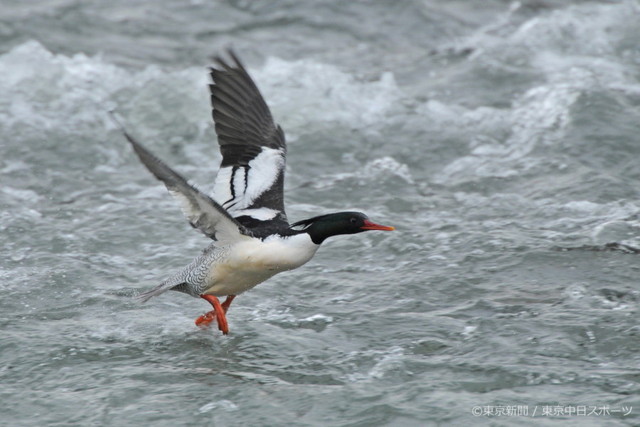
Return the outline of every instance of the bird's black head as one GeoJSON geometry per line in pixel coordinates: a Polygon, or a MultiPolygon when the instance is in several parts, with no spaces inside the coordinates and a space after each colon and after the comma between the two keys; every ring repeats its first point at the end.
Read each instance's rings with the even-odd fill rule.
{"type": "Polygon", "coordinates": [[[310,235],[312,240],[316,244],[321,244],[326,238],[337,235],[346,234],[353,234],[373,230],[382,230],[389,231],[394,230],[394,227],[384,226],[376,224],[370,221],[367,216],[359,212],[339,212],[315,217],[294,223],[291,227],[302,226],[302,230],[310,235]]]}

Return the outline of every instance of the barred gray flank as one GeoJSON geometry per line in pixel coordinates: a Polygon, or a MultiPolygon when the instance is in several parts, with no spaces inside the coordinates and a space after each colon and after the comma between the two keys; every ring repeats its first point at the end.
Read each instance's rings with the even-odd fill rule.
{"type": "Polygon", "coordinates": [[[151,298],[161,294],[169,290],[173,290],[185,293],[198,298],[209,286],[207,283],[207,276],[212,265],[218,263],[229,255],[229,246],[219,247],[214,243],[206,248],[201,255],[196,258],[188,265],[174,275],[164,281],[154,288],[137,296],[141,302],[146,302],[151,298]]]}

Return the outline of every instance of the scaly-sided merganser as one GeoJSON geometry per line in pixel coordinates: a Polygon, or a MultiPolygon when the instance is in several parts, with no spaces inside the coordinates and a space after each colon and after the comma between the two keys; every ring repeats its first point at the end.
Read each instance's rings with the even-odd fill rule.
{"type": "Polygon", "coordinates": [[[250,289],[278,273],[299,267],[311,259],[323,241],[331,236],[358,233],[370,230],[393,230],[393,227],[378,225],[359,212],[342,212],[323,215],[289,224],[284,207],[283,192],[286,152],[285,138],[282,129],[274,123],[270,111],[257,87],[236,55],[230,50],[231,64],[220,57],[216,57],[217,68],[210,68],[212,82],[210,86],[213,117],[222,156],[222,162],[215,181],[213,197],[204,194],[150,152],[122,128],[123,133],[142,162],[154,176],[165,184],[171,194],[178,199],[190,224],[213,240],[203,253],[183,269],[154,288],[138,296],[143,302],[168,290],[180,291],[195,297],[203,298],[212,304],[213,310],[195,319],[198,326],[207,326],[215,319],[220,330],[226,335],[229,330],[225,314],[235,296],[250,289]],[[223,304],[217,298],[227,296],[223,304]]]}

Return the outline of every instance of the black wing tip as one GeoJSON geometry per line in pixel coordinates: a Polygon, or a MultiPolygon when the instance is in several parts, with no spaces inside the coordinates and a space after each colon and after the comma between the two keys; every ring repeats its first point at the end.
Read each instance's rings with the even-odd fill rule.
{"type": "Polygon", "coordinates": [[[137,148],[142,145],[132,137],[128,132],[123,124],[118,118],[114,109],[108,111],[109,116],[116,126],[127,140],[127,141],[131,143],[134,148],[137,152],[137,148]]]}
{"type": "MultiPolygon", "coordinates": [[[[109,113],[110,117],[130,144],[138,157],[145,167],[158,179],[166,183],[161,173],[155,165],[159,166],[161,168],[165,168],[170,169],[162,160],[157,157],[142,144],[129,134],[123,124],[117,117],[114,110],[110,110],[109,113]]],[[[172,171],[174,174],[179,175],[173,171],[172,171]]]]}
{"type": "Polygon", "coordinates": [[[227,61],[222,54],[213,55],[212,59],[219,68],[209,67],[211,74],[221,71],[229,71],[235,69],[239,69],[246,72],[246,68],[233,48],[229,47],[225,49],[226,55],[232,60],[231,64],[227,61]]]}

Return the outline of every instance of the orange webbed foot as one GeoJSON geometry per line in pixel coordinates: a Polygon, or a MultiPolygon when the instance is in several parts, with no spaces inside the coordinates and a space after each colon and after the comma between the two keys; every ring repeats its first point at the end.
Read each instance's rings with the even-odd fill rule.
{"type": "Polygon", "coordinates": [[[195,322],[199,327],[208,327],[215,318],[218,325],[218,329],[226,336],[229,332],[228,323],[225,314],[228,308],[228,303],[223,307],[217,297],[210,295],[201,295],[201,297],[211,303],[214,308],[215,309],[197,318],[195,322]]]}
{"type": "Polygon", "coordinates": [[[215,314],[215,310],[206,313],[200,316],[195,320],[195,324],[200,327],[203,328],[210,326],[210,323],[216,318],[215,314]]]}

